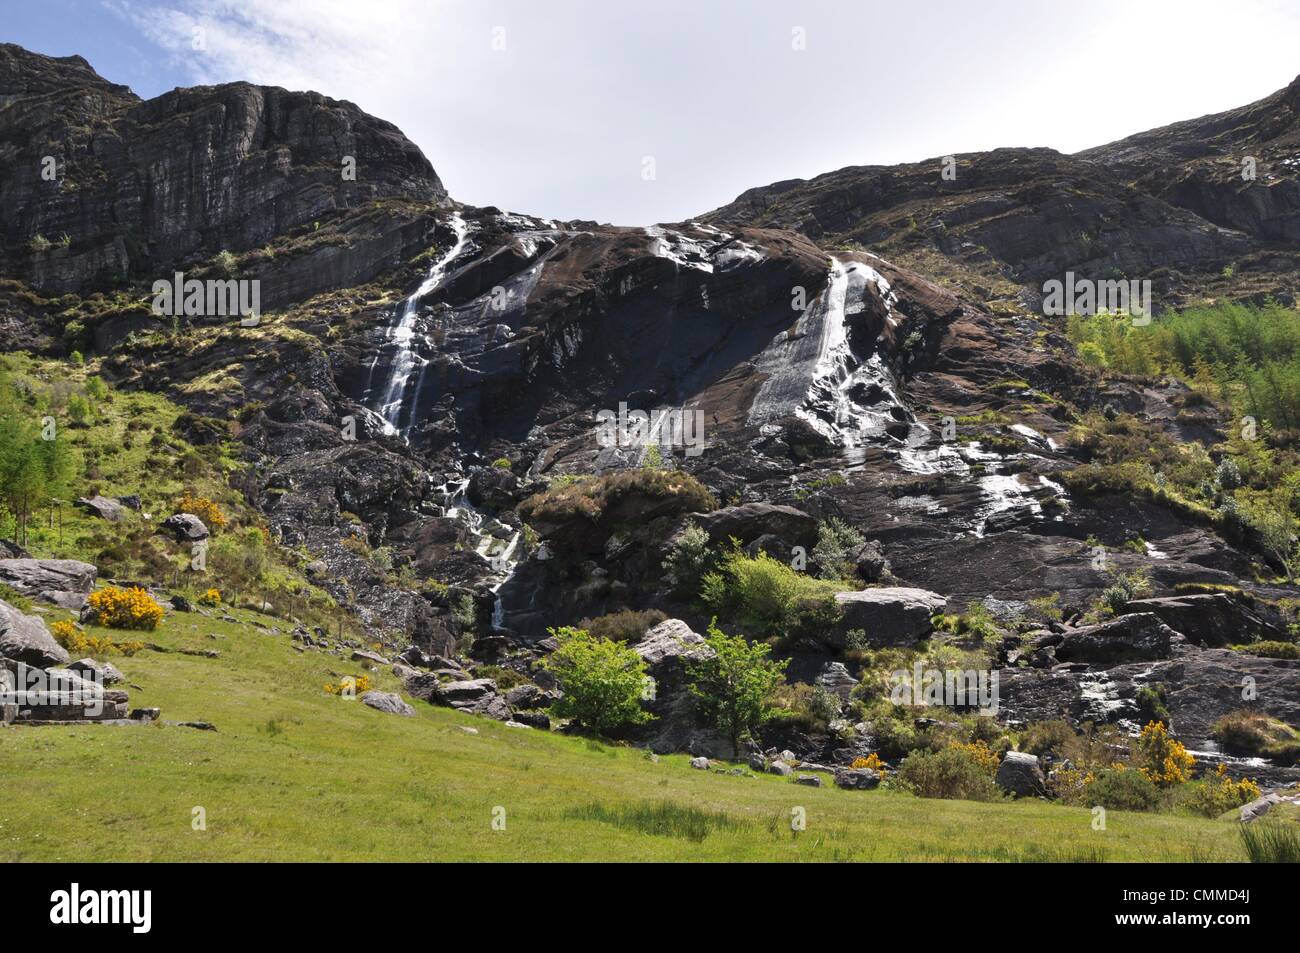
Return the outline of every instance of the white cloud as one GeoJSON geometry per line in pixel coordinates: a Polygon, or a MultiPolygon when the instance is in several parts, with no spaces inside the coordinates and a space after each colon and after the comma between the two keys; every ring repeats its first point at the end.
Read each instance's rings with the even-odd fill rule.
{"type": "Polygon", "coordinates": [[[1001,146],[1042,144],[1070,152],[1165,123],[1243,104],[1291,81],[1298,32],[1296,14],[1278,0],[1240,0],[1229,10],[1207,0],[1141,3],[1101,0],[1086,6],[1019,0],[938,0],[922,6],[840,0],[653,0],[476,0],[108,0],[196,84],[243,80],[325,92],[395,123],[422,147],[456,198],[560,218],[591,218],[633,224],[684,218],[728,201],[744,188],[855,164],[885,164],[1001,146]],[[648,183],[640,175],[642,156],[654,155],[659,177],[648,183]],[[791,30],[806,30],[807,50],[791,49],[791,30]],[[205,30],[206,50],[191,50],[193,28],[205,30]],[[494,30],[504,30],[505,50],[493,49],[494,30]]]}

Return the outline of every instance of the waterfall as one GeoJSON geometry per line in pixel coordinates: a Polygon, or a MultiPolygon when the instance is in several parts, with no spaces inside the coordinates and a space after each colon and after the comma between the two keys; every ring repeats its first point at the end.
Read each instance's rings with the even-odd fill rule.
{"type": "Polygon", "coordinates": [[[463,522],[474,540],[474,551],[491,564],[497,579],[488,589],[495,594],[492,621],[493,628],[503,628],[505,610],[499,591],[512,575],[518,563],[516,554],[522,534],[480,511],[467,500],[468,479],[450,480],[439,488],[442,495],[444,516],[463,522]],[[508,540],[502,538],[506,532],[510,534],[508,540]]]}
{"type": "MultiPolygon", "coordinates": [[[[414,422],[415,408],[414,403],[418,396],[418,388],[413,396],[407,426],[401,431],[399,424],[406,401],[407,386],[417,366],[422,369],[429,362],[420,357],[416,350],[416,327],[421,300],[439,286],[445,277],[448,266],[463,250],[468,239],[469,227],[459,213],[452,213],[451,226],[457,239],[449,251],[434,262],[425,280],[403,303],[397,320],[388,330],[386,343],[394,345],[395,349],[388,379],[377,405],[372,407],[385,419],[387,433],[408,432],[414,422]]],[[[378,354],[371,366],[371,376],[378,359],[378,354]]],[[[371,388],[368,381],[367,399],[371,388]]]]}

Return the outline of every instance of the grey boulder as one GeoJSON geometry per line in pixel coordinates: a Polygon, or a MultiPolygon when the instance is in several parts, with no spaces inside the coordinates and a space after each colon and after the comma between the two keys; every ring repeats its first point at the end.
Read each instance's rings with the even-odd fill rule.
{"type": "Polygon", "coordinates": [[[1046,790],[1046,781],[1037,758],[1033,754],[1011,751],[1005,754],[994,778],[998,786],[1017,797],[1029,797],[1043,795],[1046,790]]]}
{"type": "Polygon", "coordinates": [[[177,513],[162,521],[160,525],[160,530],[167,532],[178,542],[197,542],[208,538],[210,534],[208,528],[196,515],[188,513],[177,513]]]}
{"type": "Polygon", "coordinates": [[[68,663],[70,655],[53,637],[40,619],[26,615],[0,599],[0,656],[39,668],[68,663]]]}
{"type": "Polygon", "coordinates": [[[37,598],[76,611],[83,606],[95,583],[97,572],[95,565],[75,560],[57,559],[13,558],[0,560],[0,581],[23,595],[37,598]]]}
{"type": "Polygon", "coordinates": [[[947,608],[947,599],[931,591],[910,587],[881,587],[835,593],[835,600],[841,611],[841,620],[832,637],[839,646],[843,646],[844,632],[861,629],[865,634],[868,644],[889,646],[912,644],[928,636],[932,629],[931,617],[947,608]]]}
{"type": "Polygon", "coordinates": [[[415,710],[395,693],[376,691],[369,691],[361,696],[361,700],[364,704],[381,712],[408,717],[415,716],[415,710]]]}

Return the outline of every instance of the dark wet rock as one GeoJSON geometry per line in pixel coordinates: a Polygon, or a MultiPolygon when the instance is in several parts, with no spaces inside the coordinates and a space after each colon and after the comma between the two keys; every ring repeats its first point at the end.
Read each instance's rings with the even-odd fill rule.
{"type": "Polygon", "coordinates": [[[1063,635],[1050,635],[1043,642],[1051,642],[1055,660],[1062,662],[1081,662],[1110,665],[1127,661],[1167,659],[1186,644],[1186,639],[1166,625],[1153,613],[1137,613],[1123,616],[1100,624],[1067,630],[1063,635]]]}
{"type": "Polygon", "coordinates": [[[69,654],[53,637],[39,618],[26,615],[4,601],[0,601],[0,656],[38,668],[67,663],[70,658],[69,654]]]}
{"type": "Polygon", "coordinates": [[[1127,604],[1124,613],[1152,613],[1168,626],[1198,645],[1217,647],[1260,640],[1286,639],[1285,629],[1272,623],[1254,612],[1244,597],[1225,593],[1209,593],[1136,600],[1127,604]]]}
{"type": "Polygon", "coordinates": [[[529,492],[522,488],[520,481],[509,469],[494,467],[480,467],[471,474],[467,490],[467,497],[475,506],[486,507],[493,510],[510,510],[529,492]]]}
{"type": "Polygon", "coordinates": [[[766,503],[752,503],[736,506],[725,507],[706,514],[696,514],[691,518],[709,534],[711,545],[724,545],[734,538],[744,546],[762,537],[774,536],[788,546],[803,546],[808,553],[816,543],[818,530],[816,518],[791,506],[766,503]]]}

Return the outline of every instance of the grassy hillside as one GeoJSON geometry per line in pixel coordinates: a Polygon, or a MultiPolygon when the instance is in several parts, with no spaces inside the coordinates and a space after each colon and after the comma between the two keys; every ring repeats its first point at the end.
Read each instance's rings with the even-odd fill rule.
{"type": "MultiPolygon", "coordinates": [[[[1101,860],[1243,860],[1234,823],[1177,816],[1110,812],[1106,832],[1093,831],[1089,810],[1039,802],[995,803],[925,800],[894,791],[853,792],[805,787],[775,776],[737,777],[691,769],[685,755],[651,759],[640,750],[519,728],[415,702],[417,717],[403,719],[324,693],[322,685],[362,669],[326,653],[295,650],[282,621],[237,609],[232,623],[213,615],[170,613],[149,639],[165,649],[217,650],[217,659],[155,650],[112,660],[125,673],[133,706],[160,706],[164,721],[202,720],[216,724],[216,732],[164,724],[153,726],[13,727],[0,730],[0,861],[123,860],[1101,860]],[[806,810],[806,831],[793,833],[789,822],[796,806],[806,810]],[[191,830],[194,807],[206,809],[207,831],[191,830]],[[505,830],[492,829],[494,807],[505,809],[505,830]]],[[[379,688],[395,690],[397,681],[386,671],[372,675],[379,688]]]]}

